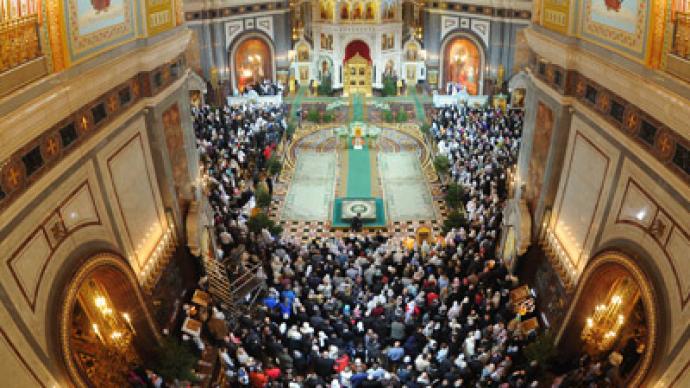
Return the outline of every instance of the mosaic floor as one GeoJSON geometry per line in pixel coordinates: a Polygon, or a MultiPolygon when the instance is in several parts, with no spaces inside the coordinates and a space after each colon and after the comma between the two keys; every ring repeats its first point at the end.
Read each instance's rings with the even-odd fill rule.
{"type": "MultiPolygon", "coordinates": [[[[286,168],[281,176],[281,181],[276,186],[270,213],[272,218],[283,227],[284,233],[303,241],[317,237],[322,238],[339,237],[350,230],[334,228],[329,221],[335,195],[346,196],[350,190],[346,181],[357,176],[356,169],[350,169],[350,162],[364,162],[369,159],[369,178],[371,195],[384,198],[388,222],[383,229],[364,228],[363,234],[381,233],[387,237],[409,237],[420,226],[428,226],[436,233],[440,233],[447,212],[441,191],[429,162],[429,151],[418,131],[418,127],[411,124],[394,125],[382,124],[382,131],[378,147],[368,152],[369,157],[350,161],[352,155],[341,146],[332,128],[343,124],[319,125],[305,123],[298,131],[287,152],[286,168]]],[[[370,101],[379,101],[414,104],[414,116],[423,117],[428,96],[408,91],[407,95],[389,98],[352,99],[349,108],[349,120],[356,116],[366,118],[368,109],[363,105],[370,101]]],[[[290,99],[292,113],[305,103],[331,103],[335,98],[308,96],[302,91],[290,99]]]]}
{"type": "Polygon", "coordinates": [[[325,220],[329,218],[331,206],[334,196],[336,173],[337,153],[304,152],[299,155],[288,193],[285,197],[281,218],[292,220],[325,220]]]}
{"type": "Polygon", "coordinates": [[[400,152],[396,153],[379,153],[378,166],[382,182],[384,198],[386,203],[388,218],[394,221],[402,221],[435,218],[432,197],[424,173],[421,168],[417,153],[409,152],[400,152]]]}

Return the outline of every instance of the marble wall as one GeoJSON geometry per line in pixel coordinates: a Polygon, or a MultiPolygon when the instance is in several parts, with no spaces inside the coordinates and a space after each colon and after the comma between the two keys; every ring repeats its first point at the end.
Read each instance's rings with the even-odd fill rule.
{"type": "MultiPolygon", "coordinates": [[[[550,142],[548,156],[543,160],[545,173],[543,183],[544,189],[537,202],[537,209],[552,209],[550,218],[543,222],[542,214],[534,214],[538,227],[548,225],[564,249],[566,264],[575,270],[575,280],[592,259],[605,250],[618,250],[634,258],[650,279],[660,302],[660,321],[663,342],[657,345],[656,359],[647,380],[657,386],[683,386],[682,382],[687,380],[687,344],[690,337],[690,307],[690,284],[682,274],[690,271],[687,252],[690,248],[690,187],[637,144],[628,140],[627,136],[580,101],[564,97],[530,73],[531,80],[527,94],[527,118],[519,164],[520,181],[525,182],[535,165],[528,163],[535,154],[537,117],[540,104],[546,104],[554,113],[554,138],[550,142]]],[[[529,190],[521,190],[518,195],[526,195],[529,190]]]]}
{"type": "MultiPolygon", "coordinates": [[[[183,141],[186,148],[191,132],[188,107],[187,70],[178,68],[175,79],[147,91],[136,89],[139,96],[121,110],[114,110],[102,126],[85,128],[94,132],[63,152],[41,175],[32,179],[30,186],[1,210],[0,223],[0,279],[0,358],[0,373],[13,377],[9,387],[51,387],[72,385],[66,376],[57,345],[57,318],[62,304],[61,295],[76,268],[94,254],[107,251],[123,258],[138,275],[149,264],[151,248],[170,223],[175,223],[177,230],[183,230],[184,220],[173,186],[164,184],[173,167],[167,149],[161,113],[175,103],[180,107],[180,130],[184,130],[183,141]],[[149,119],[150,112],[158,112],[155,121],[149,119]]],[[[68,70],[63,76],[63,82],[46,87],[40,83],[27,87],[38,103],[21,103],[22,99],[11,102],[11,111],[0,124],[3,137],[13,135],[12,142],[4,142],[0,155],[4,159],[18,146],[54,126],[65,117],[69,118],[93,97],[129,81],[131,75],[157,68],[186,50],[186,33],[182,32],[171,39],[160,38],[159,44],[131,51],[123,56],[102,58],[105,64],[88,66],[89,70],[73,76],[68,70]],[[107,60],[118,62],[121,72],[112,72],[113,64],[107,60]],[[41,112],[42,103],[50,107],[41,112]]],[[[191,154],[188,166],[190,183],[196,177],[192,171],[198,171],[196,154],[191,154]]],[[[2,102],[0,111],[10,108],[2,102]]]]}

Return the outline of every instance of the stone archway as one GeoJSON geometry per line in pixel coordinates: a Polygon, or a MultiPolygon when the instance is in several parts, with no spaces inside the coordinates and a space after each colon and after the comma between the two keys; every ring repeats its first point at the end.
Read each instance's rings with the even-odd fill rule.
{"type": "MultiPolygon", "coordinates": [[[[622,355],[620,371],[627,367],[627,373],[620,375],[623,386],[640,386],[644,381],[651,367],[657,350],[663,338],[659,327],[661,313],[659,307],[660,299],[650,277],[631,257],[617,250],[609,250],[601,253],[589,262],[582,274],[563,324],[557,334],[556,342],[565,357],[572,357],[586,352],[595,357],[601,357],[606,363],[614,352],[622,355]],[[592,328],[601,320],[601,316],[607,314],[617,299],[621,307],[616,312],[612,313],[610,322],[620,321],[619,329],[610,330],[612,346],[607,351],[590,347],[592,328]],[[630,353],[632,344],[636,350],[638,355],[630,353]]],[[[600,331],[605,335],[610,331],[600,331]]]]}
{"type": "Polygon", "coordinates": [[[105,386],[93,380],[102,374],[110,386],[118,386],[124,378],[117,367],[130,360],[145,359],[152,356],[158,344],[160,337],[134,273],[125,260],[113,253],[100,253],[89,258],[79,267],[68,283],[60,298],[58,329],[60,351],[72,384],[78,387],[97,386],[105,386]]]}
{"type": "Polygon", "coordinates": [[[444,41],[441,47],[440,77],[441,83],[438,88],[445,92],[449,82],[459,83],[462,84],[470,95],[480,95],[483,93],[486,58],[484,47],[472,34],[462,32],[449,35],[444,41]]]}
{"type": "Polygon", "coordinates": [[[275,81],[276,66],[275,61],[275,49],[271,41],[264,34],[257,32],[250,32],[240,35],[230,46],[230,69],[231,73],[232,87],[242,93],[245,86],[251,83],[259,82],[265,80],[275,81]]]}

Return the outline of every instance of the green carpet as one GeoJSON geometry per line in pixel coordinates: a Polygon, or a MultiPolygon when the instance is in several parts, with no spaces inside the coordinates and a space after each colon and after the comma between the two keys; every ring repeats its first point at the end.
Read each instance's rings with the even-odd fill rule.
{"type": "Polygon", "coordinates": [[[364,110],[363,99],[362,95],[356,93],[353,97],[353,114],[352,121],[364,121],[364,110]]]}
{"type": "Polygon", "coordinates": [[[289,118],[294,119],[296,119],[296,116],[297,112],[301,106],[302,102],[302,99],[307,90],[307,87],[300,87],[295,94],[294,98],[292,100],[291,110],[289,116],[289,118]]]}
{"type": "Polygon", "coordinates": [[[423,105],[420,101],[418,95],[416,91],[416,87],[412,87],[408,88],[409,92],[408,92],[413,98],[415,106],[417,120],[422,124],[425,120],[425,113],[423,105]]]}
{"type": "Polygon", "coordinates": [[[360,150],[350,149],[348,151],[348,164],[347,189],[347,198],[362,197],[367,197],[371,196],[371,170],[370,153],[369,149],[366,147],[360,150]]]}
{"type": "MultiPolygon", "coordinates": [[[[347,189],[347,198],[360,197],[369,197],[371,194],[371,171],[370,152],[367,146],[360,150],[348,149],[348,166],[347,189]]],[[[353,121],[363,121],[363,97],[359,94],[353,95],[353,121]]]]}
{"type": "MultiPolygon", "coordinates": [[[[386,220],[384,208],[384,202],[382,198],[375,198],[376,204],[376,219],[374,220],[363,222],[363,227],[368,228],[381,228],[386,226],[386,220]]],[[[351,223],[341,221],[342,205],[343,198],[337,198],[334,200],[333,213],[333,221],[331,226],[337,228],[349,228],[351,223]]]]}

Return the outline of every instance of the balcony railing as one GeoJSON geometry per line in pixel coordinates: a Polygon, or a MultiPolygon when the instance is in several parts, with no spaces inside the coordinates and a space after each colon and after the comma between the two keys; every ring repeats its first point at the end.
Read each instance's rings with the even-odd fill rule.
{"type": "Polygon", "coordinates": [[[0,21],[0,73],[7,71],[31,60],[41,56],[41,52],[38,35],[38,18],[35,14],[15,19],[0,21]]]}
{"type": "Polygon", "coordinates": [[[673,46],[672,53],[675,55],[685,59],[690,59],[690,12],[677,12],[676,16],[673,40],[673,46]]]}

